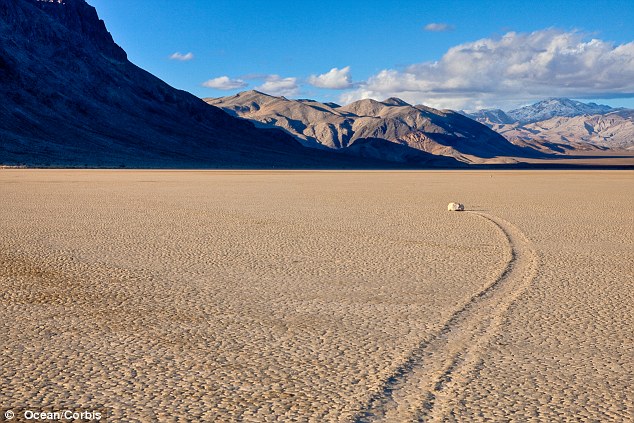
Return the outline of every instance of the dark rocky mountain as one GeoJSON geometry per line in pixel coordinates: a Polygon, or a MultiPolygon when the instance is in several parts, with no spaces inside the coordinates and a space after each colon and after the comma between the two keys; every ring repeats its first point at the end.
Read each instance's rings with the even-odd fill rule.
{"type": "Polygon", "coordinates": [[[411,158],[417,154],[451,157],[467,163],[475,163],[509,161],[501,157],[533,156],[537,153],[532,148],[522,148],[514,145],[488,127],[458,113],[448,110],[437,110],[421,105],[411,105],[400,99],[391,98],[381,102],[370,99],[360,100],[344,106],[328,104],[310,100],[290,100],[284,97],[276,97],[256,91],[246,91],[233,96],[205,99],[208,103],[219,107],[231,114],[250,120],[260,127],[282,128],[305,146],[320,149],[328,149],[350,154],[381,157],[381,152],[392,160],[399,156],[411,158]]]}
{"type": "Polygon", "coordinates": [[[0,0],[0,145],[0,164],[37,166],[178,167],[385,167],[386,162],[362,161],[347,156],[303,148],[294,138],[279,130],[259,129],[249,122],[234,117],[186,92],[175,89],[128,61],[125,52],[115,43],[95,10],[83,0],[46,1],[28,0],[0,0]]]}
{"type": "Polygon", "coordinates": [[[477,118],[509,137],[513,144],[486,126],[456,112],[409,104],[396,97],[384,101],[362,100],[343,106],[311,100],[292,100],[251,91],[228,97],[203,101],[188,93],[174,88],[128,61],[125,51],[115,43],[95,9],[83,0],[0,0],[0,165],[93,167],[290,168],[456,167],[466,163],[514,162],[507,157],[533,157],[554,151],[546,148],[548,137],[536,141],[526,138],[536,131],[551,131],[564,143],[584,129],[588,134],[587,139],[599,148],[612,142],[624,148],[631,148],[632,118],[629,114],[606,112],[603,119],[587,118],[517,128],[519,123],[503,123],[520,115],[525,119],[532,113],[579,113],[590,110],[605,112],[603,106],[551,99],[539,107],[510,115],[496,110],[485,111],[477,118]]]}

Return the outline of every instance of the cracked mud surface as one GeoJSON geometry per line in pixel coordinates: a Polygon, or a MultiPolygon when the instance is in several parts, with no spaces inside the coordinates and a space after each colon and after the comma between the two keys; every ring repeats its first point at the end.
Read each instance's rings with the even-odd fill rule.
{"type": "Polygon", "coordinates": [[[4,342],[0,356],[0,407],[108,406],[114,419],[175,421],[459,421],[552,420],[626,421],[633,416],[634,299],[631,207],[622,207],[624,198],[632,198],[634,174],[625,172],[213,172],[1,170],[0,175],[0,334],[4,342]],[[450,213],[445,209],[449,201],[465,202],[468,213],[450,213]]]}

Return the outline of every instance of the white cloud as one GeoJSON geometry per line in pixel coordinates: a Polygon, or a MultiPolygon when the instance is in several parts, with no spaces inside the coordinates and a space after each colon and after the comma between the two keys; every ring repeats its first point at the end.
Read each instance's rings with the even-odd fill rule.
{"type": "Polygon", "coordinates": [[[269,75],[265,77],[265,82],[261,85],[255,88],[255,89],[268,94],[278,96],[293,96],[299,94],[299,88],[296,77],[291,77],[283,78],[278,75],[269,75]]]}
{"type": "Polygon", "coordinates": [[[232,79],[227,76],[222,76],[205,81],[202,85],[209,88],[213,88],[221,90],[229,90],[245,88],[249,84],[244,81],[240,79],[232,79]]]}
{"type": "Polygon", "coordinates": [[[529,33],[510,32],[498,39],[484,39],[452,47],[437,61],[410,65],[403,70],[386,69],[372,76],[354,90],[342,94],[341,101],[345,103],[362,98],[373,98],[382,99],[396,95],[407,101],[448,108],[508,107],[547,97],[562,96],[587,99],[634,96],[634,42],[618,45],[597,39],[586,40],[583,33],[547,29],[529,33]]]}
{"type": "Polygon", "coordinates": [[[426,25],[425,24],[424,29],[425,31],[434,32],[448,32],[454,30],[455,28],[454,26],[446,23],[430,23],[426,25]]]}
{"type": "Polygon", "coordinates": [[[194,55],[191,51],[185,54],[179,53],[181,52],[176,52],[169,56],[170,60],[185,61],[189,61],[194,59],[194,55]]]}
{"type": "Polygon", "coordinates": [[[351,86],[350,66],[347,66],[341,69],[333,68],[328,72],[317,76],[312,74],[308,79],[309,84],[319,88],[338,89],[343,89],[350,88],[351,86]]]}

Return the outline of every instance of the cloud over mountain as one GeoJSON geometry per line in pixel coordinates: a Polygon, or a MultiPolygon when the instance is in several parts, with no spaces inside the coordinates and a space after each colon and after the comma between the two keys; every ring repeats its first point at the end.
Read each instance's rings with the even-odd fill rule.
{"type": "Polygon", "coordinates": [[[372,76],[356,89],[342,94],[341,101],[345,103],[363,98],[381,98],[397,96],[411,102],[423,102],[434,107],[459,108],[472,108],[512,106],[535,99],[554,96],[585,98],[602,98],[617,97],[634,93],[634,42],[619,45],[598,39],[587,40],[585,34],[554,29],[547,29],[528,33],[510,32],[499,38],[488,38],[455,46],[447,51],[439,61],[413,64],[401,70],[385,69],[372,76]]]}
{"type": "Polygon", "coordinates": [[[283,78],[278,75],[267,75],[264,83],[255,89],[271,95],[284,96],[291,96],[299,94],[299,86],[295,77],[289,77],[283,78]]]}
{"type": "Polygon", "coordinates": [[[227,76],[222,76],[205,81],[202,85],[209,88],[213,88],[221,90],[229,90],[245,88],[249,84],[244,81],[240,79],[232,79],[227,76]]]}
{"type": "Polygon", "coordinates": [[[343,89],[350,88],[352,84],[350,73],[350,66],[339,69],[335,67],[326,73],[319,75],[311,75],[308,79],[309,84],[319,88],[336,89],[343,89]]]}

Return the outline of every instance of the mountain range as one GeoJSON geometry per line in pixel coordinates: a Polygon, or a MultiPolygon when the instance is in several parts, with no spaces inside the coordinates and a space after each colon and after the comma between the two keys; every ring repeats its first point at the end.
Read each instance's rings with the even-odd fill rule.
{"type": "Polygon", "coordinates": [[[340,151],[352,154],[361,150],[360,145],[364,145],[363,151],[366,156],[384,157],[381,150],[389,147],[393,150],[398,146],[402,147],[401,155],[391,154],[390,160],[407,162],[412,156],[429,157],[429,155],[450,157],[468,163],[486,163],[513,162],[509,157],[535,156],[536,150],[516,146],[486,126],[451,110],[438,110],[422,105],[412,105],[398,98],[389,98],[383,101],[364,99],[342,106],[332,103],[328,104],[306,99],[294,100],[270,95],[255,91],[246,91],[232,96],[204,99],[207,103],[221,108],[228,113],[248,120],[262,128],[281,128],[307,147],[340,151]],[[371,153],[367,146],[373,146],[371,153]]]}
{"type": "Polygon", "coordinates": [[[507,115],[515,121],[521,124],[527,124],[545,120],[555,117],[573,117],[583,115],[588,115],[605,114],[614,111],[615,109],[606,105],[599,105],[595,103],[583,103],[578,101],[565,98],[551,98],[526,106],[508,111],[507,115]]]}
{"type": "Polygon", "coordinates": [[[3,100],[0,104],[0,164],[36,166],[139,167],[311,167],[389,167],[389,162],[365,161],[330,152],[304,148],[294,138],[279,130],[259,129],[245,120],[235,118],[188,93],[174,88],[130,62],[124,50],[114,42],[95,9],[82,0],[47,1],[29,0],[0,0],[0,94],[3,100]]]}
{"type": "Polygon", "coordinates": [[[463,167],[469,164],[509,163],[574,149],[595,148],[631,148],[633,138],[633,112],[557,98],[513,111],[485,110],[470,114],[410,104],[396,97],[380,101],[365,99],[346,105],[303,99],[295,100],[249,91],[226,97],[204,100],[172,87],[129,61],[126,53],[114,40],[94,8],[82,0],[45,1],[35,0],[0,0],[0,129],[0,165],[72,167],[233,168],[320,168],[463,167]]]}
{"type": "Polygon", "coordinates": [[[460,112],[465,115],[486,125],[517,145],[528,146],[543,152],[556,153],[577,150],[603,150],[607,149],[624,150],[634,150],[634,110],[581,102],[564,98],[550,98],[534,104],[505,112],[499,109],[483,109],[472,113],[460,112]]]}

